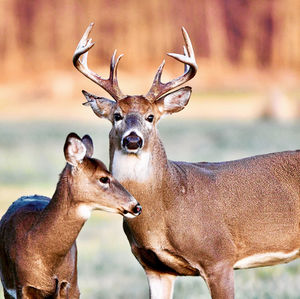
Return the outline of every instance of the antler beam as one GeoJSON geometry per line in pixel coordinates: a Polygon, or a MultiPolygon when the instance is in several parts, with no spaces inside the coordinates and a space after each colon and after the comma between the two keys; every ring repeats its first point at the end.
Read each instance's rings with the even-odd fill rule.
{"type": "Polygon", "coordinates": [[[164,60],[161,65],[160,65],[156,74],[152,85],[149,91],[146,96],[146,97],[150,102],[154,102],[156,100],[161,96],[171,90],[183,84],[193,78],[196,74],[198,67],[195,58],[194,52],[191,41],[189,37],[187,32],[183,26],[182,28],[182,32],[185,43],[185,46],[183,46],[184,54],[168,53],[168,55],[185,64],[184,70],[184,74],[176,78],[171,81],[166,83],[161,83],[161,78],[162,72],[165,62],[164,60]]]}
{"type": "Polygon", "coordinates": [[[111,59],[110,70],[110,75],[108,79],[104,79],[94,72],[88,68],[87,62],[88,52],[94,45],[94,43],[92,43],[92,39],[88,39],[91,31],[93,27],[94,23],[91,23],[86,30],[78,44],[73,56],[73,63],[76,68],[83,74],[101,87],[105,90],[117,101],[125,97],[121,91],[118,84],[117,75],[117,69],[119,61],[124,54],[119,55],[116,60],[116,50],[115,50],[111,59]]]}

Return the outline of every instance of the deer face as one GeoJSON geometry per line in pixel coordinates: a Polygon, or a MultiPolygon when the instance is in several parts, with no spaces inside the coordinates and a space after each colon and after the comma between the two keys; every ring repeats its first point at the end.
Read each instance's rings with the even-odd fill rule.
{"type": "Polygon", "coordinates": [[[91,158],[93,151],[93,146],[91,138],[87,135],[80,139],[75,133],[70,133],[67,138],[64,149],[66,160],[71,167],[70,182],[71,180],[70,191],[75,204],[78,206],[79,213],[85,218],[89,217],[91,210],[96,209],[120,214],[126,217],[133,218],[141,213],[141,207],[138,203],[122,185],[112,176],[103,163],[99,160],[91,158]]]}
{"type": "Polygon", "coordinates": [[[112,116],[113,121],[112,124],[113,126],[111,132],[112,140],[115,148],[130,154],[136,154],[143,149],[147,150],[148,146],[149,137],[154,128],[154,117],[155,113],[151,104],[142,96],[137,96],[135,97],[127,97],[119,102],[112,116]]]}
{"type": "Polygon", "coordinates": [[[110,133],[110,141],[115,149],[130,154],[137,154],[142,150],[147,150],[149,146],[149,140],[151,139],[151,135],[155,133],[155,127],[159,117],[158,111],[156,105],[151,104],[144,96],[129,96],[118,102],[114,102],[104,98],[100,98],[85,92],[83,92],[89,104],[97,116],[106,118],[112,122],[112,129],[110,133]]]}
{"type": "Polygon", "coordinates": [[[185,87],[166,95],[153,102],[152,102],[143,96],[129,96],[117,102],[112,101],[101,97],[101,98],[84,91],[83,92],[89,104],[97,116],[110,120],[112,124],[112,129],[110,133],[110,141],[115,149],[128,154],[138,154],[142,151],[147,152],[151,147],[151,141],[157,133],[156,127],[158,122],[163,115],[170,114],[180,111],[187,105],[191,94],[191,88],[185,87]]]}

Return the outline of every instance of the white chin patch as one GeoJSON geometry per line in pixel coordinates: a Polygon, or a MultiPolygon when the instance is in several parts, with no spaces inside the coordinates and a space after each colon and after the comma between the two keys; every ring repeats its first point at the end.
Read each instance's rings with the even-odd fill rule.
{"type": "Polygon", "coordinates": [[[134,149],[136,150],[124,148],[124,151],[129,154],[137,154],[139,152],[140,148],[134,149]]]}
{"type": "Polygon", "coordinates": [[[127,218],[131,219],[137,217],[135,215],[128,213],[127,213],[123,215],[126,219],[127,218]]]}
{"type": "Polygon", "coordinates": [[[144,182],[148,180],[151,176],[152,170],[150,163],[150,153],[143,151],[136,155],[130,154],[123,151],[115,151],[112,164],[112,173],[120,182],[128,180],[138,182],[144,182]]]}

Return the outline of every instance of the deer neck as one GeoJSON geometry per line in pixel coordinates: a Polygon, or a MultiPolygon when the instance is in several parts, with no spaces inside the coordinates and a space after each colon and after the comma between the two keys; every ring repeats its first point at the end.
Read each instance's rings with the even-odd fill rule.
{"type": "Polygon", "coordinates": [[[155,181],[161,182],[164,173],[168,167],[169,164],[165,150],[159,136],[156,135],[151,141],[151,143],[146,149],[142,149],[138,154],[129,154],[120,149],[115,147],[111,141],[110,146],[110,169],[112,173],[121,183],[130,182],[134,182],[141,185],[152,183],[153,185],[155,181]]]}
{"type": "Polygon", "coordinates": [[[73,202],[72,185],[70,173],[71,169],[67,164],[61,175],[55,192],[51,200],[44,210],[41,213],[35,224],[29,232],[28,237],[30,241],[30,245],[38,248],[41,252],[43,256],[52,259],[57,260],[57,258],[63,258],[68,254],[86,220],[86,219],[78,215],[78,207],[73,202]]]}

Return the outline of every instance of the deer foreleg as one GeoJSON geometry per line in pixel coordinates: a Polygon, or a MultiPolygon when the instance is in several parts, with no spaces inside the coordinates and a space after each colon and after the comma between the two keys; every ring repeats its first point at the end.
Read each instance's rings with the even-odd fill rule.
{"type": "Polygon", "coordinates": [[[147,279],[148,279],[150,295],[150,299],[172,299],[173,293],[173,289],[174,283],[176,276],[169,274],[162,273],[149,271],[146,271],[147,279]]]}
{"type": "Polygon", "coordinates": [[[234,272],[232,267],[228,266],[223,266],[208,272],[205,279],[208,286],[209,287],[212,299],[233,299],[234,297],[234,272]]]}

